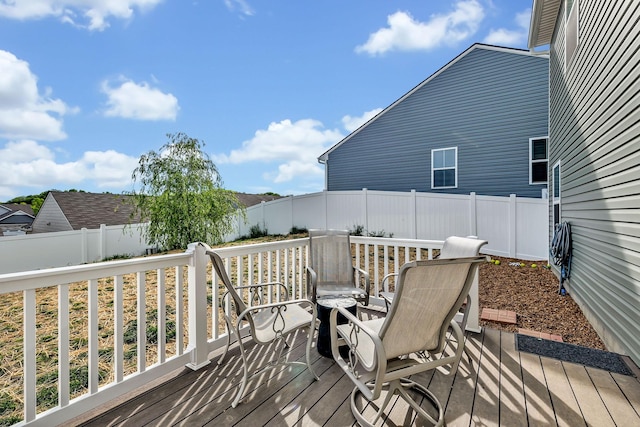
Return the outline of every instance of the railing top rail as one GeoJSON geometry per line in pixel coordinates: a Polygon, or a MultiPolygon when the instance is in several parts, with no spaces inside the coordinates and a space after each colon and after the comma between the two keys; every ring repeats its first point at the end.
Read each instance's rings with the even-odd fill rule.
{"type": "Polygon", "coordinates": [[[227,257],[254,254],[267,251],[291,248],[308,245],[308,238],[299,238],[295,239],[277,241],[245,245],[211,248],[222,256],[227,257]]]}
{"type": "Polygon", "coordinates": [[[193,257],[189,251],[184,253],[172,254],[149,257],[141,257],[124,260],[109,261],[73,266],[60,267],[4,274],[0,274],[0,294],[52,286],[97,278],[113,276],[135,272],[174,267],[180,265],[188,265],[193,257]]]}
{"type": "Polygon", "coordinates": [[[444,241],[442,240],[429,240],[407,239],[393,238],[375,237],[355,236],[351,236],[350,239],[352,243],[375,244],[405,246],[427,248],[442,248],[444,241]]]}

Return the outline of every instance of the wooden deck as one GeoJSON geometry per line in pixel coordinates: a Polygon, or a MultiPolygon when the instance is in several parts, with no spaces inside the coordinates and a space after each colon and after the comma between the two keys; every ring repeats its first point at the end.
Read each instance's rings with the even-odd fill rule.
{"type": "MultiPolygon", "coordinates": [[[[587,425],[598,426],[640,426],[640,382],[636,378],[516,351],[513,334],[485,328],[481,334],[468,334],[467,347],[473,360],[473,367],[463,361],[455,377],[436,373],[412,378],[429,387],[446,407],[445,419],[448,426],[486,425],[491,426],[587,425]]],[[[135,426],[147,425],[168,426],[176,425],[213,426],[241,425],[252,426],[266,425],[273,426],[349,426],[355,423],[349,407],[352,384],[332,360],[323,357],[313,350],[314,369],[321,379],[317,382],[303,366],[291,365],[266,372],[250,381],[248,397],[235,408],[230,406],[239,382],[241,369],[237,348],[232,347],[231,357],[221,367],[216,364],[217,358],[207,367],[195,372],[186,368],[119,400],[74,420],[73,425],[100,426],[112,425],[135,426]]],[[[385,425],[426,425],[398,402],[393,408],[385,425]]],[[[304,360],[304,335],[295,338],[288,360],[304,360]]],[[[257,368],[265,364],[272,352],[254,346],[251,350],[257,368]]]]}

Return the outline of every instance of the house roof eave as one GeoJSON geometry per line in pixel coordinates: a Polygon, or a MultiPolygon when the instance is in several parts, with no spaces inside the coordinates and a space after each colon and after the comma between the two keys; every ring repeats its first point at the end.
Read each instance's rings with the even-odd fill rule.
{"type": "Polygon", "coordinates": [[[563,0],[534,0],[532,9],[528,40],[528,48],[531,49],[550,44],[552,39],[558,17],[560,6],[563,0]]]}

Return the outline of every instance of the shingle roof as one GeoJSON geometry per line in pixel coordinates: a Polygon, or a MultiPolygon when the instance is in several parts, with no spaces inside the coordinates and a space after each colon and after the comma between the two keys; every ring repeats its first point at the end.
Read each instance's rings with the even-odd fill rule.
{"type": "MultiPolygon", "coordinates": [[[[128,202],[132,196],[117,194],[78,192],[50,192],[74,230],[79,230],[83,228],[92,229],[99,228],[101,224],[110,225],[118,225],[130,223],[130,215],[133,211],[132,205],[128,202]]],[[[263,202],[278,199],[278,196],[235,193],[239,200],[246,208],[263,202]]],[[[133,223],[141,222],[138,215],[133,223]]]]}
{"type": "Polygon", "coordinates": [[[29,215],[34,216],[33,210],[30,205],[24,204],[8,203],[4,203],[0,205],[0,206],[4,207],[10,211],[4,213],[3,210],[0,210],[0,219],[7,216],[11,215],[17,211],[21,211],[29,215]]]}
{"type": "Polygon", "coordinates": [[[260,203],[263,201],[267,202],[281,198],[280,196],[267,195],[261,194],[257,194],[235,193],[238,199],[245,207],[249,207],[260,203]]]}
{"type": "Polygon", "coordinates": [[[74,230],[79,230],[83,228],[92,229],[99,228],[101,224],[110,225],[119,225],[131,222],[135,223],[140,222],[138,218],[132,221],[130,219],[130,215],[133,211],[133,206],[128,202],[132,196],[114,194],[78,192],[51,192],[50,194],[55,200],[74,230]]]}

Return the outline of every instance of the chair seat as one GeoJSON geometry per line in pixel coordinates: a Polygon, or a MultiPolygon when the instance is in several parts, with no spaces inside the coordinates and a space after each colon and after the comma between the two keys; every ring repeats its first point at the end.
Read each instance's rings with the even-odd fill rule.
{"type": "MultiPolygon", "coordinates": [[[[345,324],[343,325],[338,325],[337,329],[345,340],[347,345],[351,347],[352,341],[357,343],[356,352],[360,361],[364,367],[368,370],[374,369],[376,364],[374,359],[375,355],[375,346],[369,335],[359,329],[355,338],[351,333],[352,325],[345,324]]],[[[385,318],[379,318],[365,321],[362,321],[362,324],[371,330],[378,335],[384,322],[385,318]]]]}
{"type": "Polygon", "coordinates": [[[269,342],[275,339],[277,334],[285,334],[298,328],[311,324],[313,317],[311,313],[298,305],[292,304],[288,304],[285,308],[281,306],[280,311],[276,310],[265,309],[261,310],[253,316],[255,331],[255,339],[264,343],[269,342]],[[276,318],[282,314],[282,319],[276,318]]]}
{"type": "Polygon", "coordinates": [[[317,298],[320,298],[328,296],[346,296],[363,297],[367,295],[366,291],[349,284],[343,284],[337,283],[328,282],[317,285],[316,292],[317,298]]]}

